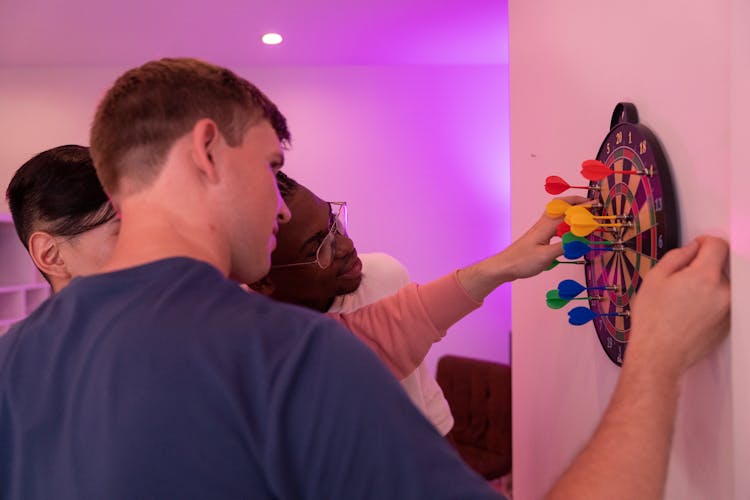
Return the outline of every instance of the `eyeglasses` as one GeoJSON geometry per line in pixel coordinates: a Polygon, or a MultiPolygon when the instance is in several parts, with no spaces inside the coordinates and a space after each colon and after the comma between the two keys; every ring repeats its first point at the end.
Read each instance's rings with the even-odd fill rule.
{"type": "Polygon", "coordinates": [[[332,263],[334,259],[336,247],[336,234],[343,235],[347,235],[348,225],[348,217],[347,202],[328,202],[329,206],[329,231],[316,250],[316,259],[308,261],[288,264],[272,265],[271,268],[282,268],[299,266],[312,264],[316,264],[323,270],[327,269],[332,263]]]}

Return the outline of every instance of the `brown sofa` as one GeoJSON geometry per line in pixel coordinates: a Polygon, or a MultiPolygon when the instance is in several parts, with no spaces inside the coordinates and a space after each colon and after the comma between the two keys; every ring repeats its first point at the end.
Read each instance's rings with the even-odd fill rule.
{"type": "Polygon", "coordinates": [[[447,437],[465,461],[476,471],[488,480],[498,478],[510,472],[512,464],[511,441],[511,371],[509,366],[492,362],[454,356],[444,356],[439,360],[437,370],[437,380],[445,395],[455,419],[455,425],[447,437]]]}

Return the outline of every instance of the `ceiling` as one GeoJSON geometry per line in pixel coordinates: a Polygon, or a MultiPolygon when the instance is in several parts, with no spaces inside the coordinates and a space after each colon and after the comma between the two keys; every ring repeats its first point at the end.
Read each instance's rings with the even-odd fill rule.
{"type": "Polygon", "coordinates": [[[507,0],[379,0],[370,2],[353,0],[216,0],[212,3],[198,0],[132,0],[116,2],[104,0],[0,0],[0,66],[111,66],[134,65],[162,56],[193,56],[230,66],[293,65],[507,64],[507,0]],[[260,36],[269,30],[281,33],[286,40],[279,47],[260,44],[260,36]]]}

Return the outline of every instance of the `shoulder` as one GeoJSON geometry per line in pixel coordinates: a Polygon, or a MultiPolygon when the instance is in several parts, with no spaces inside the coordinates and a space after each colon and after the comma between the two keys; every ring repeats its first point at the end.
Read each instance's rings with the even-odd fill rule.
{"type": "Polygon", "coordinates": [[[363,272],[368,272],[387,275],[395,278],[399,278],[407,283],[410,281],[407,269],[402,263],[392,256],[388,254],[379,252],[360,254],[359,256],[363,263],[363,272]]]}
{"type": "Polygon", "coordinates": [[[366,285],[375,287],[388,289],[390,293],[394,293],[399,289],[406,285],[411,281],[407,270],[403,264],[393,257],[384,253],[369,253],[360,255],[363,265],[363,276],[366,285]]]}

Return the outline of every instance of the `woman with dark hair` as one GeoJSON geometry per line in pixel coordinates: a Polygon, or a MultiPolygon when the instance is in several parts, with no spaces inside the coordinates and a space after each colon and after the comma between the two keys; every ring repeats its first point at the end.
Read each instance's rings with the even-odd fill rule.
{"type": "Polygon", "coordinates": [[[119,230],[119,220],[97,178],[88,147],[76,145],[66,145],[50,149],[36,155],[19,168],[9,184],[6,195],[16,230],[21,241],[27,249],[35,265],[56,292],[66,286],[73,277],[96,273],[111,253],[119,230]]]}

